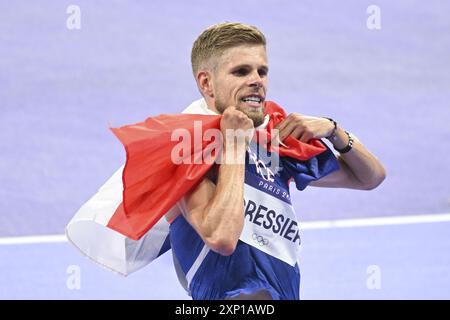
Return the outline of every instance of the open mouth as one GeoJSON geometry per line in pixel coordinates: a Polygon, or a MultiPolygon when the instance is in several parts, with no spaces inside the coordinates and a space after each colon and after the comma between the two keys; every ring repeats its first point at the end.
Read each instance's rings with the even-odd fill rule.
{"type": "Polygon", "coordinates": [[[258,95],[249,95],[242,98],[241,101],[245,103],[245,105],[256,108],[259,108],[263,106],[264,99],[262,96],[258,95]]]}

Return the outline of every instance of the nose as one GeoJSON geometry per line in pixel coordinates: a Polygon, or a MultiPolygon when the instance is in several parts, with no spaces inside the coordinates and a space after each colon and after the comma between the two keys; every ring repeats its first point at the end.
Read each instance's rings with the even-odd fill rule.
{"type": "Polygon", "coordinates": [[[263,80],[261,76],[259,75],[258,71],[254,70],[256,71],[252,72],[251,76],[249,80],[249,86],[254,88],[258,89],[263,87],[263,80]]]}

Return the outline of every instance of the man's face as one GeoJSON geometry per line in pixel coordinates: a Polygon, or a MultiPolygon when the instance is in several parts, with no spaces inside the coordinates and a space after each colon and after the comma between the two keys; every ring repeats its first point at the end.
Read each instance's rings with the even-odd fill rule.
{"type": "Polygon", "coordinates": [[[268,65],[265,47],[261,45],[254,45],[252,46],[240,46],[228,49],[217,60],[217,65],[212,78],[215,108],[221,113],[229,106],[234,106],[239,110],[246,114],[254,123],[255,128],[264,122],[264,103],[266,95],[268,80],[268,65]]]}

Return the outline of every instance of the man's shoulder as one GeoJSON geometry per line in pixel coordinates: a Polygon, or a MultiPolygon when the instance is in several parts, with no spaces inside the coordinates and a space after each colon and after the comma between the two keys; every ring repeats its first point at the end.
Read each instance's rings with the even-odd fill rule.
{"type": "Polygon", "coordinates": [[[182,111],[182,113],[187,114],[195,114],[212,115],[216,115],[216,113],[208,108],[206,101],[202,98],[193,102],[186,108],[182,111]]]}

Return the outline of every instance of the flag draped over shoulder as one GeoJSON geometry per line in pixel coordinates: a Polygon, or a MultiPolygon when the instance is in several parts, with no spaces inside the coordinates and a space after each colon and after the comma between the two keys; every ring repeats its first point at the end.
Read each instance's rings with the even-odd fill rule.
{"type": "MultiPolygon", "coordinates": [[[[89,201],[84,204],[69,223],[66,229],[67,238],[86,255],[106,267],[125,275],[140,269],[170,247],[168,240],[169,224],[163,216],[168,213],[176,213],[176,203],[188,192],[200,182],[212,166],[214,161],[202,162],[174,163],[172,151],[180,141],[173,138],[172,133],[177,130],[182,130],[192,139],[196,134],[196,123],[201,125],[201,133],[211,129],[220,129],[221,116],[205,111],[205,103],[202,99],[193,103],[185,112],[196,112],[205,114],[188,114],[162,115],[148,118],[143,122],[111,129],[123,145],[126,152],[126,162],[99,190],[89,201]]],[[[301,142],[290,136],[284,140],[278,150],[272,150],[268,144],[269,150],[278,152],[281,157],[288,157],[298,161],[310,161],[328,149],[320,140],[313,139],[307,143],[301,142]]],[[[287,116],[282,108],[268,100],[265,104],[265,111],[268,122],[266,127],[267,141],[271,141],[271,130],[287,116]]],[[[189,158],[195,158],[211,145],[212,141],[189,139],[191,145],[189,158]],[[200,142],[201,147],[194,144],[200,142]]],[[[212,153],[213,159],[219,155],[212,153]]]]}
{"type": "MultiPolygon", "coordinates": [[[[184,114],[180,115],[162,115],[157,117],[149,118],[144,122],[111,129],[125,147],[127,157],[123,175],[123,202],[109,222],[109,227],[135,240],[140,238],[185,194],[201,181],[212,165],[207,163],[195,164],[193,160],[188,164],[175,164],[172,158],[172,151],[179,142],[170,140],[175,129],[186,129],[189,133],[188,137],[195,137],[194,121],[201,121],[202,132],[211,129],[220,129],[220,115],[201,115],[184,114]]],[[[289,136],[284,142],[286,147],[280,145],[279,152],[280,156],[289,156],[298,160],[307,160],[325,151],[325,146],[318,140],[313,140],[308,143],[303,143],[289,136]]],[[[269,142],[272,129],[285,118],[285,113],[279,106],[272,102],[266,102],[265,110],[269,117],[267,128],[269,142]]],[[[202,141],[202,148],[191,147],[192,152],[196,149],[201,152],[213,142],[207,141],[202,141]]],[[[193,155],[194,159],[202,155],[193,155]]]]}

